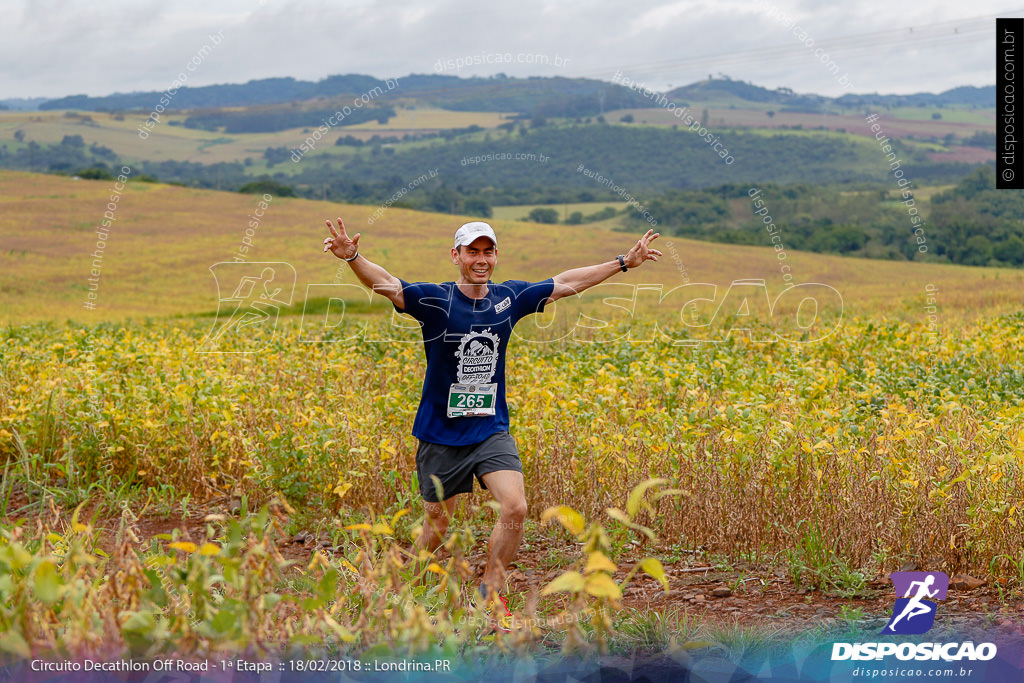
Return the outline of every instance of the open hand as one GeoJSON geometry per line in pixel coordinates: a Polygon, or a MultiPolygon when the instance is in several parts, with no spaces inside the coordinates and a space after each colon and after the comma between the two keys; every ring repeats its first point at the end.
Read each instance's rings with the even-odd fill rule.
{"type": "Polygon", "coordinates": [[[659,250],[650,248],[650,243],[655,239],[660,236],[660,233],[656,233],[650,228],[638,241],[624,257],[624,263],[627,268],[635,268],[641,265],[648,260],[657,261],[662,254],[659,250]]]}
{"type": "Polygon", "coordinates": [[[357,233],[351,239],[347,234],[342,220],[339,216],[337,220],[337,230],[330,220],[325,221],[333,237],[324,238],[324,252],[330,251],[338,258],[348,259],[353,257],[358,251],[358,243],[361,233],[357,233]]]}

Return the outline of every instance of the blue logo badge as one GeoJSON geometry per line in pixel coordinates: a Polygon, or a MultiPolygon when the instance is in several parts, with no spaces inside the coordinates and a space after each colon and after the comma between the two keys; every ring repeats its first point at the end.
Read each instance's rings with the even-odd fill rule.
{"type": "Polygon", "coordinates": [[[942,572],[895,572],[890,575],[897,596],[903,595],[897,598],[893,610],[891,619],[881,633],[886,634],[915,635],[925,633],[933,626],[938,604],[933,600],[942,600],[946,598],[949,582],[948,576],[942,572]]]}

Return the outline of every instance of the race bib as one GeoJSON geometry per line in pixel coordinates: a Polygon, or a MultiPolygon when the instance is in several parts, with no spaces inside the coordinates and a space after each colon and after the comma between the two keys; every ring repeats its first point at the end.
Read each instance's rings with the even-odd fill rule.
{"type": "Polygon", "coordinates": [[[495,414],[497,383],[488,384],[451,384],[448,400],[447,416],[451,418],[469,416],[490,416],[495,414]]]}

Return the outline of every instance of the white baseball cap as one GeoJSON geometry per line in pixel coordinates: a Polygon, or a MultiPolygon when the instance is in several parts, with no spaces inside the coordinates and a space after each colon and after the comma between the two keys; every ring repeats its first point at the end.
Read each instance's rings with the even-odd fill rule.
{"type": "Polygon", "coordinates": [[[494,230],[488,223],[477,221],[464,224],[455,232],[454,248],[457,249],[461,246],[469,245],[479,237],[485,237],[489,239],[497,246],[496,236],[494,230]]]}

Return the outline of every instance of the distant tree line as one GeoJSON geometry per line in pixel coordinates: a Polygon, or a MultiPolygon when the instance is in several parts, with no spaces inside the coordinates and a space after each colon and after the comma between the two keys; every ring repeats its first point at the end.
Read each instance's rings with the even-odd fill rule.
{"type": "MultiPolygon", "coordinates": [[[[490,77],[461,77],[438,74],[412,74],[399,79],[401,86],[386,97],[399,97],[408,102],[461,111],[518,112],[526,116],[593,116],[617,108],[652,106],[650,100],[639,93],[622,86],[596,79],[545,77],[510,78],[501,73],[490,77]]],[[[385,85],[385,81],[360,74],[330,76],[318,82],[301,81],[293,78],[278,78],[254,80],[244,84],[231,84],[196,87],[184,86],[175,91],[166,107],[169,111],[278,105],[328,98],[342,101],[385,85]]],[[[44,102],[38,106],[42,110],[65,109],[100,111],[150,111],[164,94],[159,92],[142,92],[96,97],[73,95],[44,102]]]]}
{"type": "MultiPolygon", "coordinates": [[[[225,84],[197,87],[185,86],[177,89],[167,106],[167,110],[180,110],[277,104],[308,100],[319,97],[338,97],[366,92],[376,87],[384,86],[384,81],[365,75],[352,74],[327,77],[318,82],[301,81],[290,77],[253,80],[243,84],[225,84]]],[[[103,111],[128,110],[150,111],[161,98],[162,92],[136,92],[97,97],[74,95],[48,101],[39,105],[40,110],[67,109],[77,109],[103,111]]]]}
{"type": "Polygon", "coordinates": [[[195,114],[185,119],[184,126],[188,128],[216,131],[222,129],[226,133],[233,134],[275,132],[300,127],[316,128],[322,126],[329,128],[336,126],[348,126],[374,121],[385,125],[396,113],[391,106],[353,108],[350,113],[342,117],[336,115],[337,109],[299,110],[292,108],[278,108],[265,110],[221,111],[195,114]],[[324,123],[333,117],[337,122],[330,126],[324,123]]]}
{"type": "MultiPolygon", "coordinates": [[[[331,158],[327,156],[305,159],[296,173],[276,172],[273,178],[296,186],[301,195],[308,190],[311,196],[359,200],[368,198],[349,194],[383,183],[383,188],[420,176],[428,167],[440,170],[437,181],[465,196],[480,196],[492,205],[560,203],[586,201],[624,201],[611,187],[578,171],[580,167],[599,173],[632,196],[651,196],[668,191],[717,187],[731,182],[797,184],[884,182],[888,168],[873,141],[855,142],[845,137],[826,133],[807,135],[777,134],[765,135],[729,130],[716,131],[738,161],[728,166],[704,139],[685,129],[584,124],[529,126],[523,121],[509,123],[505,129],[436,140],[423,144],[364,145],[355,155],[331,158]],[[525,160],[523,155],[548,158],[545,162],[525,160]],[[496,160],[472,164],[479,157],[496,160]]],[[[929,161],[923,153],[900,149],[906,174],[922,183],[955,182],[974,168],[966,163],[929,161]]],[[[277,160],[285,159],[282,147],[277,160]]]]}
{"type": "MultiPolygon", "coordinates": [[[[406,101],[460,111],[518,112],[526,116],[558,117],[595,116],[619,108],[653,108],[659,106],[639,92],[615,83],[594,79],[551,77],[510,78],[502,74],[486,77],[461,77],[442,74],[410,74],[399,79],[402,85],[391,97],[401,97],[406,101]]],[[[880,107],[965,105],[990,108],[995,97],[995,86],[955,88],[939,94],[921,93],[909,95],[847,94],[835,99],[813,94],[798,94],[787,88],[768,89],[744,81],[728,79],[710,79],[677,88],[666,95],[680,107],[688,101],[720,101],[733,96],[750,102],[775,103],[801,111],[819,111],[830,105],[849,107],[880,107]]],[[[290,77],[253,80],[243,84],[226,84],[198,87],[182,86],[175,91],[166,108],[173,111],[213,108],[259,106],[309,101],[318,98],[349,98],[385,85],[385,81],[362,74],[333,75],[316,82],[298,80],[290,77]]],[[[165,94],[160,92],[136,92],[97,97],[74,95],[43,102],[38,107],[43,110],[68,109],[103,111],[150,111],[165,94]]]]}
{"type": "Polygon", "coordinates": [[[929,217],[935,235],[928,240],[938,254],[946,256],[951,262],[972,265],[1024,265],[1024,222],[1020,221],[1024,213],[1024,192],[995,189],[995,173],[993,167],[987,166],[972,173],[954,188],[932,197],[929,217]]]}
{"type": "MultiPolygon", "coordinates": [[[[693,191],[670,191],[650,199],[648,206],[661,231],[697,239],[736,244],[771,245],[765,221],[770,219],[787,249],[887,259],[924,260],[983,266],[1024,266],[1024,224],[1018,218],[1024,214],[1024,197],[1020,192],[996,191],[993,166],[987,166],[974,170],[953,189],[934,195],[928,203],[880,185],[854,192],[849,185],[765,184],[758,187],[766,212],[757,216],[748,186],[733,184],[693,191]],[[925,218],[920,224],[911,221],[911,209],[925,218]]],[[[633,221],[641,225],[641,217],[633,216],[633,221]]]]}
{"type": "MultiPolygon", "coordinates": [[[[113,167],[122,165],[118,155],[110,148],[97,144],[87,145],[81,135],[65,135],[60,143],[44,145],[32,140],[14,150],[8,150],[7,145],[0,145],[0,167],[16,170],[70,174],[76,170],[94,167],[113,167]]],[[[23,131],[17,131],[15,135],[16,142],[24,142],[23,131]]]]}

